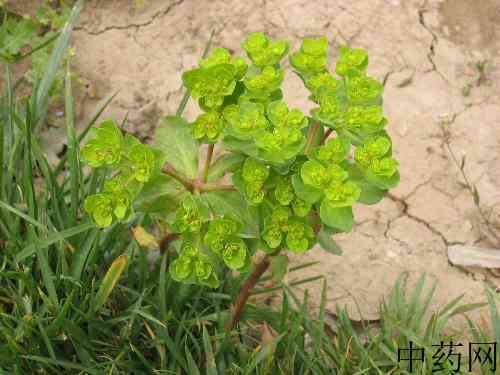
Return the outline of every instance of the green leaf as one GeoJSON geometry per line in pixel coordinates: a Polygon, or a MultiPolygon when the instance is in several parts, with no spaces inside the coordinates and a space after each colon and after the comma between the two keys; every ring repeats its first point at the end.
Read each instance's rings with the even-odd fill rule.
{"type": "Polygon", "coordinates": [[[62,30],[57,40],[50,58],[45,74],[36,91],[35,108],[32,108],[34,114],[36,112],[36,123],[39,123],[45,117],[47,103],[49,92],[55,80],[61,62],[69,44],[69,40],[72,29],[84,5],[84,1],[80,0],[74,6],[68,21],[62,30]]]}
{"type": "Polygon", "coordinates": [[[258,218],[254,210],[249,207],[242,195],[237,192],[210,192],[201,195],[201,198],[208,204],[215,215],[226,215],[237,219],[242,222],[244,227],[240,235],[247,238],[257,238],[259,235],[259,231],[258,218]]]}
{"type": "Polygon", "coordinates": [[[332,254],[337,255],[342,255],[342,250],[332,238],[332,236],[338,232],[332,229],[322,226],[322,227],[317,236],[318,242],[322,249],[332,254]]]}
{"type": "Polygon", "coordinates": [[[169,116],[163,119],[155,134],[156,147],[162,151],[166,156],[167,161],[178,171],[183,173],[189,178],[195,178],[198,171],[198,153],[199,143],[193,139],[190,126],[187,122],[180,117],[169,116]]]}
{"type": "Polygon", "coordinates": [[[37,248],[40,249],[46,248],[53,244],[71,237],[86,231],[94,227],[94,223],[84,223],[59,232],[49,233],[49,237],[35,241],[27,246],[20,252],[16,254],[16,261],[20,262],[26,258],[34,254],[37,248]]]}
{"type": "Polygon", "coordinates": [[[350,232],[352,229],[354,221],[352,207],[333,207],[329,204],[327,200],[323,200],[320,207],[320,217],[323,223],[331,227],[342,230],[344,232],[350,232]]]}
{"type": "Polygon", "coordinates": [[[301,177],[297,174],[292,177],[292,184],[297,195],[301,199],[311,204],[316,202],[320,200],[323,195],[323,193],[320,189],[304,184],[301,177]]]}
{"type": "Polygon", "coordinates": [[[275,256],[271,257],[271,267],[272,277],[273,281],[277,283],[282,281],[286,274],[288,270],[289,259],[287,255],[282,254],[275,256]]]}
{"type": "Polygon", "coordinates": [[[228,172],[232,172],[244,162],[245,156],[241,154],[230,153],[220,156],[211,166],[208,175],[207,182],[213,182],[217,180],[223,176],[228,172]]]}
{"type": "Polygon", "coordinates": [[[205,327],[205,325],[203,325],[203,345],[206,358],[206,374],[209,375],[216,375],[219,373],[216,365],[215,358],[211,342],[210,341],[210,337],[205,327]]]}
{"type": "Polygon", "coordinates": [[[136,210],[147,213],[159,213],[166,214],[175,211],[180,201],[185,197],[188,192],[180,182],[170,176],[162,174],[158,174],[147,182],[143,187],[141,191],[134,200],[134,206],[136,210]]]}
{"type": "Polygon", "coordinates": [[[399,184],[400,180],[400,176],[399,171],[396,172],[390,177],[376,175],[370,171],[366,171],[366,176],[367,180],[381,189],[385,190],[390,189],[395,187],[399,184]]]}
{"type": "Polygon", "coordinates": [[[361,188],[361,193],[358,199],[358,202],[368,205],[373,205],[381,201],[384,197],[387,191],[365,181],[355,181],[357,185],[361,188]]]}

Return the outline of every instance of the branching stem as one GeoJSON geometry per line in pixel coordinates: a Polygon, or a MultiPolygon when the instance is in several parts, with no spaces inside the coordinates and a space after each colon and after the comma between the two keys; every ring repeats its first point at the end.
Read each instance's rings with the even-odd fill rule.
{"type": "Polygon", "coordinates": [[[208,147],[206,159],[204,169],[203,168],[202,182],[205,183],[207,182],[208,176],[209,171],[211,162],[213,156],[214,148],[214,144],[210,144],[208,147]]]}
{"type": "Polygon", "coordinates": [[[321,125],[319,123],[315,122],[310,127],[308,132],[306,144],[304,150],[304,154],[307,155],[310,153],[314,145],[314,142],[316,138],[321,125]]]}
{"type": "Polygon", "coordinates": [[[187,190],[192,193],[198,192],[198,193],[218,191],[234,191],[236,190],[234,186],[221,183],[217,182],[211,183],[205,183],[200,181],[196,179],[189,179],[180,173],[171,165],[167,164],[162,170],[163,173],[173,178],[182,184],[185,188],[187,190]]]}
{"type": "Polygon", "coordinates": [[[333,128],[332,130],[331,128],[327,130],[324,135],[320,143],[320,144],[324,144],[330,135],[333,131],[333,128]]]}

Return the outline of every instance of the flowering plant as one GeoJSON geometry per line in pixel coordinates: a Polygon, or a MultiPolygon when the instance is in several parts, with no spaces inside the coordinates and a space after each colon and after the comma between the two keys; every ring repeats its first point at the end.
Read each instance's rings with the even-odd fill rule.
{"type": "Polygon", "coordinates": [[[236,302],[231,327],[237,322],[250,290],[269,266],[286,268],[285,252],[304,253],[318,243],[325,250],[339,254],[339,250],[331,235],[351,231],[354,221],[353,204],[374,204],[380,201],[388,190],[399,183],[398,161],[392,157],[392,143],[385,129],[387,122],[382,109],[382,84],[367,75],[368,56],[364,50],[341,46],[334,74],[329,71],[327,62],[328,44],[326,38],[304,39],[299,50],[289,56],[290,65],[310,92],[309,99],[317,105],[308,116],[285,102],[281,88],[285,75],[281,62],[290,49],[286,41],[274,41],[262,33],[256,32],[249,35],[242,45],[250,61],[232,55],[226,48],[215,48],[208,57],[201,59],[197,68],[184,72],[182,79],[189,95],[198,102],[202,114],[190,122],[179,116],[165,117],[156,132],[156,142],[153,147],[145,145],[131,135],[126,135],[111,121],[104,122],[96,131],[95,137],[81,151],[89,166],[113,171],[100,192],[87,198],[84,206],[99,227],[107,227],[118,221],[125,222],[137,212],[146,213],[166,227],[178,256],[169,265],[170,276],[179,282],[204,285],[215,289],[219,286],[223,267],[249,275],[236,302]],[[253,265],[252,257],[258,249],[267,254],[260,263],[253,265]],[[214,161],[214,147],[221,153],[214,161]],[[200,151],[206,148],[203,158],[200,151]]]}

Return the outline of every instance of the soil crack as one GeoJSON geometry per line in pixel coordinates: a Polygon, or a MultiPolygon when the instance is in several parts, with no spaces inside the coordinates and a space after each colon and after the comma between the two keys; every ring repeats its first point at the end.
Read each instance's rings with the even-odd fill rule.
{"type": "MultiPolygon", "coordinates": [[[[390,193],[385,196],[393,201],[402,205],[402,211],[398,218],[405,216],[414,221],[425,226],[427,229],[440,238],[446,247],[453,245],[460,244],[465,244],[461,242],[450,241],[446,238],[444,234],[434,227],[429,223],[423,219],[417,216],[410,213],[409,210],[410,207],[406,200],[398,197],[390,193]]],[[[390,221],[387,226],[386,231],[384,235],[387,237],[389,231],[392,223],[395,219],[390,221]]]]}
{"type": "Polygon", "coordinates": [[[169,13],[184,2],[184,0],[178,0],[168,5],[164,10],[156,12],[149,20],[139,23],[133,23],[126,25],[121,26],[119,25],[111,25],[99,30],[94,31],[90,30],[83,26],[75,27],[75,31],[83,31],[90,35],[97,36],[112,30],[121,30],[136,29],[136,31],[142,27],[146,27],[150,25],[158,19],[163,17],[169,13]]]}
{"type": "Polygon", "coordinates": [[[430,72],[434,71],[439,74],[442,79],[447,83],[451,85],[447,78],[440,71],[437,66],[436,62],[434,61],[436,46],[440,40],[437,35],[427,24],[425,18],[425,14],[427,11],[425,7],[421,7],[418,11],[418,17],[420,25],[431,35],[432,39],[427,52],[427,58],[431,65],[432,69],[426,72],[430,72]]]}

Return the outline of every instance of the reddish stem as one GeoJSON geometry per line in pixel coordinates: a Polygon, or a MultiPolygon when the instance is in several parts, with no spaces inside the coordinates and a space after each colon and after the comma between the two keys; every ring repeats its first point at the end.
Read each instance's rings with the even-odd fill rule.
{"type": "Polygon", "coordinates": [[[327,130],[324,135],[320,143],[320,144],[324,144],[330,135],[333,131],[333,128],[332,130],[331,128],[327,130]]]}
{"type": "Polygon", "coordinates": [[[213,154],[214,150],[214,144],[210,144],[208,147],[206,160],[205,163],[202,179],[202,182],[205,183],[207,182],[209,170],[213,154]]]}
{"type": "Polygon", "coordinates": [[[184,177],[178,172],[171,165],[167,164],[162,170],[163,173],[168,175],[172,177],[181,183],[188,191],[193,192],[194,192],[195,188],[196,187],[194,182],[184,177]]]}
{"type": "Polygon", "coordinates": [[[319,131],[320,125],[319,123],[313,123],[310,127],[308,132],[306,144],[304,150],[304,154],[307,156],[313,147],[315,139],[318,131],[319,131]]]}
{"type": "Polygon", "coordinates": [[[251,292],[261,277],[270,266],[270,256],[266,255],[256,266],[254,270],[244,283],[241,288],[233,306],[230,320],[226,323],[225,330],[226,332],[230,332],[239,322],[244,308],[249,297],[251,292]]]}

